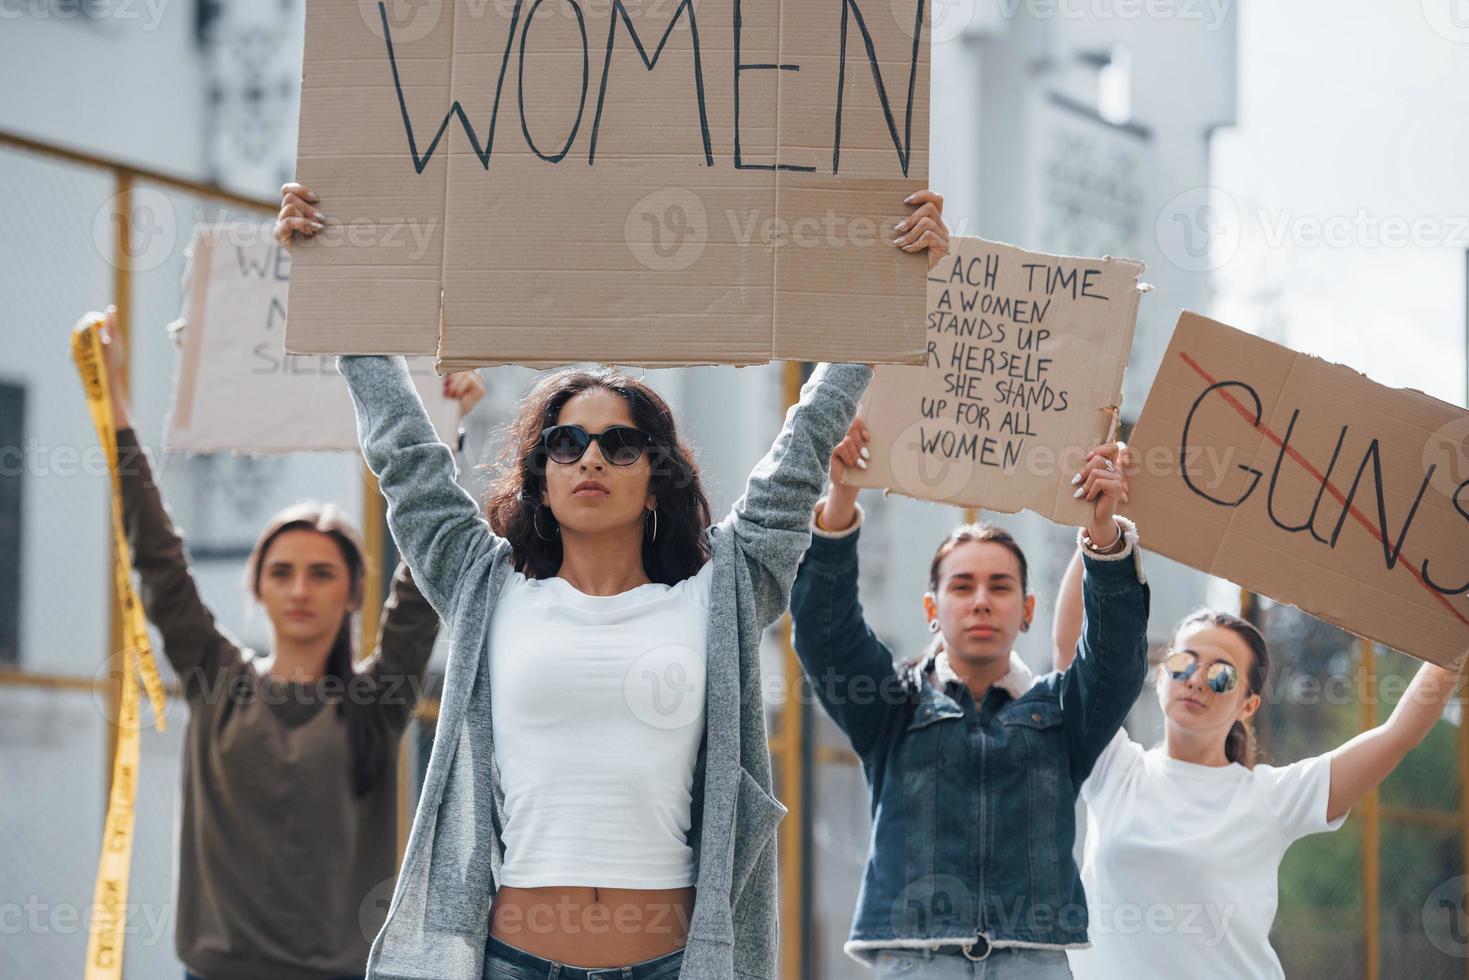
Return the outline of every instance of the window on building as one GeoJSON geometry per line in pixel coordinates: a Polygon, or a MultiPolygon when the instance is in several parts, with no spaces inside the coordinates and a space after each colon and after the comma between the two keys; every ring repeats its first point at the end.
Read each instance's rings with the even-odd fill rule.
{"type": "Polygon", "coordinates": [[[16,664],[18,657],[19,640],[22,486],[24,477],[23,454],[25,391],[20,385],[0,383],[0,664],[16,664]]]}
{"type": "Polygon", "coordinates": [[[1123,125],[1132,121],[1133,112],[1132,101],[1132,60],[1130,52],[1125,46],[1118,45],[1109,49],[1107,61],[1099,69],[1097,94],[1098,114],[1109,123],[1123,125]]]}

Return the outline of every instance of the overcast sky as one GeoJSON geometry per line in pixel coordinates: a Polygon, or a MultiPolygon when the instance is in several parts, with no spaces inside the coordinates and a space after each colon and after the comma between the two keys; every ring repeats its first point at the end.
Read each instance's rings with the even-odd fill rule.
{"type": "Polygon", "coordinates": [[[1469,247],[1469,0],[1245,0],[1239,14],[1239,125],[1216,136],[1213,164],[1224,217],[1236,215],[1238,234],[1217,237],[1217,316],[1228,322],[1361,370],[1384,384],[1417,388],[1449,401],[1465,404],[1465,249],[1469,247]]]}

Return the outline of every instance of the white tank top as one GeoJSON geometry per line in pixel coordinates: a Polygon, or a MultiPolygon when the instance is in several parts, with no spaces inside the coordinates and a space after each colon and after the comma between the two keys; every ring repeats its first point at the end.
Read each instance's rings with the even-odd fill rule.
{"type": "Polygon", "coordinates": [[[587,596],[560,578],[533,580],[513,572],[500,595],[490,622],[490,682],[495,753],[505,794],[502,883],[513,887],[578,886],[653,889],[688,887],[696,882],[689,841],[693,772],[705,727],[706,643],[712,585],[712,562],[675,587],[651,583],[611,597],[587,596]]]}

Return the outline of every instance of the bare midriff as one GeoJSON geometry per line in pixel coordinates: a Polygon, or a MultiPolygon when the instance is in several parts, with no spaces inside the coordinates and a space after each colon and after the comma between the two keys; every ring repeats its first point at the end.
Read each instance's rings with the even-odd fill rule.
{"type": "Polygon", "coordinates": [[[684,947],[694,906],[695,887],[663,889],[600,888],[576,886],[555,886],[526,888],[500,887],[491,906],[490,934],[505,943],[542,958],[572,966],[588,968],[609,968],[635,964],[677,951],[684,947]]]}

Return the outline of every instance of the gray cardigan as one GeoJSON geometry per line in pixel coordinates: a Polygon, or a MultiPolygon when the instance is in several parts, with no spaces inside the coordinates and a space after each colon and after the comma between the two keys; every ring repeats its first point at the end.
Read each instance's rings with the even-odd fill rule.
{"type": "MultiPolygon", "coordinates": [[[[351,356],[338,361],[354,398],[363,453],[388,502],[388,526],[422,593],[452,630],[436,738],[388,917],[372,946],[367,965],[368,980],[481,980],[490,909],[502,861],[503,794],[495,761],[488,684],[488,624],[503,582],[512,568],[510,543],[492,533],[479,506],[456,482],[453,455],[437,439],[400,357],[351,356]]],[[[829,454],[844,435],[872,374],[868,366],[822,364],[804,387],[771,450],[751,474],[745,493],[725,519],[707,531],[715,567],[707,649],[707,726],[696,769],[690,842],[695,854],[697,895],[679,980],[774,980],[777,942],[776,829],[786,809],[774,798],[759,674],[759,645],[763,631],[785,611],[799,562],[809,543],[810,514],[827,478],[829,454]]]]}

